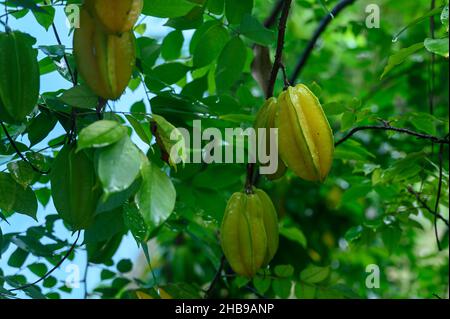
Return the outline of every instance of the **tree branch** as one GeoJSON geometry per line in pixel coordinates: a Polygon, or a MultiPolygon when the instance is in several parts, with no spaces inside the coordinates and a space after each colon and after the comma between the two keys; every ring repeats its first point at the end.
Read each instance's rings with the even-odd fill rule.
{"type": "Polygon", "coordinates": [[[275,58],[270,77],[269,82],[268,88],[266,94],[266,98],[272,97],[277,76],[279,70],[282,65],[282,55],[283,51],[285,34],[287,21],[292,0],[284,0],[284,2],[278,28],[278,36],[276,52],[275,58]]]}
{"type": "Polygon", "coordinates": [[[443,153],[444,149],[443,144],[440,144],[438,157],[439,159],[439,169],[438,188],[437,195],[434,210],[434,225],[435,235],[439,251],[441,251],[442,250],[437,229],[437,217],[439,210],[439,204],[441,193],[442,188],[443,172],[443,153]]]}
{"type": "Polygon", "coordinates": [[[409,129],[393,127],[388,124],[382,125],[369,125],[356,127],[352,129],[341,139],[335,143],[335,147],[341,144],[347,140],[351,137],[356,133],[360,131],[367,130],[382,130],[393,131],[410,135],[417,137],[417,138],[426,139],[438,144],[449,144],[448,138],[441,138],[431,135],[421,133],[410,130],[409,129]]]}
{"type": "Polygon", "coordinates": [[[448,221],[440,214],[432,210],[425,201],[421,198],[419,193],[415,191],[414,190],[411,186],[408,186],[407,191],[408,189],[408,192],[415,196],[417,201],[422,205],[424,209],[434,216],[442,221],[449,227],[449,221],[448,221]]]}
{"type": "Polygon", "coordinates": [[[76,239],[70,248],[61,260],[49,271],[43,276],[37,280],[35,282],[18,287],[8,290],[11,292],[25,289],[33,286],[44,280],[52,273],[57,269],[58,269],[61,264],[68,258],[75,248],[80,236],[81,232],[82,231],[78,231],[76,239]]]}
{"type": "Polygon", "coordinates": [[[49,174],[50,170],[44,171],[43,171],[38,168],[27,159],[18,148],[13,138],[12,138],[3,122],[0,121],[0,125],[1,125],[6,136],[14,150],[17,155],[32,168],[32,170],[40,174],[45,175],[49,174]]]}
{"type": "Polygon", "coordinates": [[[330,12],[330,14],[327,14],[321,21],[318,27],[315,31],[307,46],[303,52],[298,62],[290,79],[290,83],[295,83],[308,59],[313,50],[316,43],[320,36],[326,29],[328,25],[332,20],[335,17],[345,8],[353,3],[357,0],[341,0],[330,12]]]}

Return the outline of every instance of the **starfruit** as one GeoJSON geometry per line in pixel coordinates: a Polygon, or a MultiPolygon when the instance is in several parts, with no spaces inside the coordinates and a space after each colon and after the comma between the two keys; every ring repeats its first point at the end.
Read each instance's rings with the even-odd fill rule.
{"type": "Polygon", "coordinates": [[[76,148],[74,144],[68,144],[61,149],[54,161],[50,175],[51,188],[53,201],[56,209],[60,217],[74,230],[79,230],[88,228],[93,223],[97,205],[101,192],[97,178],[95,173],[94,164],[84,151],[75,152],[76,148]]]}
{"type": "Polygon", "coordinates": [[[27,34],[16,31],[9,31],[5,32],[0,32],[0,120],[11,124],[23,122],[27,116],[32,112],[36,105],[39,94],[40,79],[39,68],[37,58],[37,51],[32,47],[35,41],[32,37],[27,34]]]}
{"type": "Polygon", "coordinates": [[[86,6],[97,20],[99,21],[108,33],[121,33],[131,31],[142,11],[144,2],[143,0],[86,0],[86,6]]]}
{"type": "Polygon", "coordinates": [[[81,8],[80,27],[75,30],[74,37],[74,53],[78,70],[80,74],[92,91],[102,98],[115,100],[119,98],[127,86],[130,80],[135,61],[135,41],[133,31],[125,32],[119,35],[110,34],[106,33],[99,23],[93,18],[85,8],[81,8]]]}
{"type": "Polygon", "coordinates": [[[279,152],[282,159],[287,166],[298,176],[309,181],[324,181],[330,170],[332,165],[334,149],[333,133],[319,101],[315,95],[304,85],[300,84],[294,87],[290,87],[281,94],[278,99],[278,107],[276,119],[276,125],[279,130],[279,152]]]}
{"type": "Polygon", "coordinates": [[[278,230],[278,220],[276,211],[268,195],[263,191],[255,188],[251,194],[239,192],[233,194],[227,204],[222,223],[220,236],[221,240],[221,245],[225,256],[233,270],[240,275],[248,277],[253,277],[260,267],[265,267],[273,258],[278,248],[279,235],[278,230]]]}
{"type": "MultiPolygon", "coordinates": [[[[273,149],[270,147],[273,146],[270,139],[270,129],[276,128],[275,121],[276,116],[277,108],[278,107],[276,98],[273,97],[266,100],[264,104],[258,112],[254,123],[254,127],[256,131],[257,141],[258,147],[261,147],[263,142],[265,145],[266,153],[273,149]],[[260,131],[258,130],[262,128],[266,130],[265,138],[260,137],[260,131]]],[[[273,174],[264,175],[271,180],[275,180],[282,177],[285,173],[287,169],[286,166],[279,156],[277,171],[273,174]]],[[[277,142],[277,138],[275,141],[277,142]]]]}

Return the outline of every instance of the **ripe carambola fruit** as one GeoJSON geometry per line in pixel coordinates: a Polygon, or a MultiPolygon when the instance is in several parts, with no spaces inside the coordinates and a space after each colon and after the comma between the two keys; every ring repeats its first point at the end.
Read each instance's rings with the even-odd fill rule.
{"type": "Polygon", "coordinates": [[[92,13],[96,19],[100,22],[107,32],[112,33],[123,33],[132,30],[134,25],[139,17],[143,8],[144,0],[87,0],[86,4],[88,8],[92,13]]]}
{"type": "Polygon", "coordinates": [[[35,41],[32,37],[27,34],[15,31],[0,32],[0,120],[12,124],[23,122],[27,116],[31,113],[36,105],[39,95],[40,78],[37,56],[37,51],[32,47],[35,41]]]}
{"type": "Polygon", "coordinates": [[[279,153],[285,164],[298,176],[309,181],[324,181],[330,170],[332,164],[334,149],[334,144],[332,131],[318,99],[305,85],[300,84],[294,87],[290,87],[279,96],[278,101],[278,109],[276,119],[276,124],[279,129],[279,153]]]}
{"type": "MultiPolygon", "coordinates": [[[[271,151],[270,142],[270,128],[276,128],[275,123],[277,108],[278,107],[276,98],[273,97],[266,100],[266,101],[257,114],[254,124],[254,127],[256,131],[258,147],[259,147],[261,142],[266,144],[265,148],[267,152],[271,151]],[[263,140],[260,141],[259,132],[258,128],[262,128],[266,129],[265,141],[263,140]]],[[[279,156],[277,171],[273,174],[265,175],[268,179],[273,180],[280,178],[285,174],[287,169],[286,166],[279,156]]]]}
{"type": "Polygon", "coordinates": [[[254,276],[258,269],[267,265],[271,260],[277,251],[279,238],[277,213],[268,195],[264,191],[254,188],[253,193],[249,194],[240,192],[233,194],[227,205],[222,222],[220,235],[222,248],[226,258],[234,271],[240,275],[250,277],[254,276]]]}
{"type": "Polygon", "coordinates": [[[81,8],[80,27],[75,30],[74,37],[74,53],[79,73],[94,93],[105,99],[110,99],[114,100],[119,98],[127,86],[130,80],[135,61],[135,41],[133,32],[131,31],[116,35],[106,33],[98,22],[92,18],[86,9],[81,8]]]}
{"type": "Polygon", "coordinates": [[[53,164],[50,177],[52,196],[55,207],[60,217],[74,230],[86,229],[93,223],[97,205],[101,192],[97,178],[95,173],[94,164],[84,151],[75,152],[75,145],[65,145],[58,154],[53,164]]]}

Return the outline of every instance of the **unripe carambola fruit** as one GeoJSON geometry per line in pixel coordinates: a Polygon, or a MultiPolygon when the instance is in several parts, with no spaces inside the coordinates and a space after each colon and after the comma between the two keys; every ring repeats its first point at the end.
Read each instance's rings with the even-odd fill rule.
{"type": "Polygon", "coordinates": [[[52,196],[55,207],[60,217],[74,230],[86,229],[93,223],[97,205],[101,192],[94,168],[94,164],[84,151],[75,152],[76,148],[75,145],[65,145],[58,154],[53,164],[50,177],[52,196]]]}
{"type": "Polygon", "coordinates": [[[271,260],[277,251],[279,238],[277,213],[268,195],[263,191],[255,188],[252,194],[240,192],[233,194],[228,203],[224,215],[221,227],[221,243],[224,254],[233,270],[240,275],[250,277],[254,276],[258,269],[267,265],[271,260]]]}
{"type": "Polygon", "coordinates": [[[33,38],[27,34],[16,31],[8,31],[6,32],[0,32],[0,120],[12,124],[23,122],[27,116],[31,113],[36,105],[39,94],[40,78],[37,56],[37,51],[31,46],[36,42],[33,38]]]}
{"type": "Polygon", "coordinates": [[[279,129],[279,152],[281,157],[287,166],[298,176],[309,181],[324,181],[330,170],[333,158],[334,148],[333,134],[329,124],[318,99],[305,85],[300,84],[294,87],[290,87],[279,96],[278,101],[278,110],[276,118],[276,124],[279,129]]]}
{"type": "Polygon", "coordinates": [[[121,35],[115,35],[106,33],[98,22],[95,21],[85,8],[81,8],[80,27],[75,30],[74,37],[74,53],[79,73],[94,93],[105,99],[118,99],[126,88],[130,80],[135,61],[135,46],[134,35],[132,31],[122,33],[121,35]]]}
{"type": "MultiPolygon", "coordinates": [[[[275,123],[277,108],[278,107],[276,98],[273,97],[266,100],[264,104],[258,112],[254,123],[254,127],[256,131],[257,141],[258,148],[261,143],[265,143],[266,153],[271,152],[270,141],[270,128],[276,128],[275,123]],[[260,141],[258,128],[262,128],[266,129],[265,141],[263,140],[260,141]]],[[[286,166],[279,156],[277,171],[273,174],[265,175],[268,179],[273,180],[280,178],[285,174],[287,169],[286,166]]]]}
{"type": "Polygon", "coordinates": [[[121,33],[131,31],[142,11],[144,2],[143,0],[87,0],[86,5],[95,18],[99,21],[108,33],[121,33]]]}

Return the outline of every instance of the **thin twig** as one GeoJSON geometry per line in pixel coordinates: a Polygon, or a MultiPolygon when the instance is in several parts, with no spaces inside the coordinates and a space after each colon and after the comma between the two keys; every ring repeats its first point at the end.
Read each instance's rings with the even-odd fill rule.
{"type": "Polygon", "coordinates": [[[307,46],[303,52],[298,62],[290,79],[290,83],[295,83],[308,59],[314,48],[316,43],[320,36],[326,29],[328,25],[332,20],[334,18],[345,8],[355,2],[357,0],[341,0],[330,12],[330,14],[327,14],[321,21],[318,27],[315,31],[307,46]]]}
{"type": "Polygon", "coordinates": [[[381,125],[369,125],[356,127],[350,130],[345,136],[335,143],[335,147],[341,144],[347,140],[351,137],[356,133],[360,131],[367,130],[382,130],[393,131],[410,135],[414,136],[421,139],[426,139],[438,144],[449,144],[448,138],[440,138],[436,136],[421,133],[413,131],[409,129],[394,127],[387,124],[381,125]]]}
{"type": "Polygon", "coordinates": [[[421,204],[424,209],[434,216],[442,221],[449,227],[449,221],[444,218],[441,214],[437,213],[429,207],[427,203],[423,200],[418,192],[414,191],[414,189],[410,186],[409,185],[407,189],[408,191],[408,192],[415,196],[417,201],[421,204]]]}
{"type": "Polygon", "coordinates": [[[40,174],[45,175],[49,174],[50,170],[44,171],[41,170],[29,161],[22,153],[17,146],[13,138],[12,138],[3,122],[0,121],[0,125],[1,125],[6,136],[14,150],[17,155],[32,168],[32,170],[40,174]]]}
{"type": "Polygon", "coordinates": [[[218,282],[221,277],[221,274],[223,270],[225,262],[225,257],[223,254],[220,261],[219,267],[209,287],[207,291],[206,290],[205,298],[209,298],[214,289],[218,282]]]}
{"type": "Polygon", "coordinates": [[[438,188],[437,195],[434,210],[435,215],[434,216],[434,225],[435,235],[439,251],[443,250],[442,249],[439,238],[437,227],[437,215],[439,211],[439,204],[441,193],[442,188],[443,172],[443,156],[444,146],[442,143],[439,148],[439,152],[438,156],[439,160],[439,169],[438,188]]]}
{"type": "Polygon", "coordinates": [[[292,0],[284,0],[284,2],[278,28],[278,36],[276,52],[275,58],[270,76],[268,88],[266,94],[266,98],[272,97],[277,76],[279,70],[282,64],[282,56],[284,45],[284,41],[287,21],[292,0]]]}
{"type": "Polygon", "coordinates": [[[37,280],[32,283],[17,287],[9,290],[10,292],[14,291],[23,290],[25,289],[33,286],[44,280],[57,269],[58,269],[61,264],[68,258],[75,248],[80,236],[81,232],[82,231],[78,231],[76,239],[70,248],[61,260],[49,271],[43,276],[37,280]]]}
{"type": "MultiPolygon", "coordinates": [[[[63,58],[66,65],[71,79],[74,86],[75,86],[77,82],[71,69],[64,49],[63,56],[63,58]]],[[[56,26],[54,22],[52,22],[52,28],[56,39],[59,46],[63,46],[63,45],[58,32],[56,28],[56,26]]],[[[52,4],[53,6],[53,2],[52,0],[52,4]]]]}
{"type": "Polygon", "coordinates": [[[87,278],[89,267],[89,257],[87,251],[86,253],[86,264],[85,268],[83,281],[84,285],[84,295],[83,299],[87,299],[88,293],[88,287],[87,278]]]}

